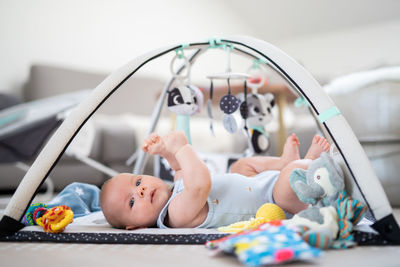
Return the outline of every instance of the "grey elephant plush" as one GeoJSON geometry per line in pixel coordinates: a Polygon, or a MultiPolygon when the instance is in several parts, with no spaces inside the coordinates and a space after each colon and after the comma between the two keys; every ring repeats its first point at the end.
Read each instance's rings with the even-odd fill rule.
{"type": "Polygon", "coordinates": [[[325,151],[319,158],[313,161],[307,170],[299,169],[295,169],[291,174],[289,178],[290,184],[292,188],[303,203],[313,204],[308,208],[298,213],[297,215],[322,224],[323,222],[323,217],[320,211],[321,207],[335,206],[341,192],[343,192],[345,187],[344,182],[343,173],[340,167],[325,151]]]}

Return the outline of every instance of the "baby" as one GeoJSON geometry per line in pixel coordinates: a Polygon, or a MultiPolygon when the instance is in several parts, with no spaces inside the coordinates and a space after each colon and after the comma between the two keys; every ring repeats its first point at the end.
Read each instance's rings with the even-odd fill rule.
{"type": "Polygon", "coordinates": [[[179,131],[174,131],[162,137],[152,133],[144,142],[142,150],[152,155],[159,155],[165,158],[175,172],[173,188],[159,178],[146,175],[137,175],[126,173],[119,174],[109,180],[103,185],[100,196],[101,207],[108,222],[115,228],[133,229],[157,226],[161,228],[191,228],[195,227],[214,228],[254,217],[257,210],[261,205],[268,202],[275,203],[287,212],[293,214],[305,209],[307,205],[299,200],[289,183],[289,176],[293,169],[298,168],[307,169],[312,160],[318,158],[322,152],[329,150],[330,146],[325,138],[317,135],[313,138],[312,143],[304,159],[300,159],[299,152],[299,141],[294,133],[287,138],[281,157],[266,157],[262,156],[243,158],[237,161],[231,166],[230,173],[211,176],[207,167],[188,143],[184,133],[179,131]]]}

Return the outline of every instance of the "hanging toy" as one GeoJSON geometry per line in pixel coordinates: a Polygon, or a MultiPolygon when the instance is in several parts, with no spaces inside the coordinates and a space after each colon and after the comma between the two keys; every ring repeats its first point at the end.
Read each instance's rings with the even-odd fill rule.
{"type": "Polygon", "coordinates": [[[190,84],[190,64],[186,57],[184,57],[182,49],[178,49],[176,55],[171,62],[170,68],[173,75],[176,79],[176,86],[172,89],[168,90],[168,94],[167,105],[170,111],[177,115],[177,130],[184,131],[189,143],[191,144],[190,125],[190,116],[194,114],[199,111],[203,104],[203,95],[199,88],[195,86],[190,84]],[[181,75],[177,74],[173,69],[174,61],[179,58],[179,59],[183,59],[186,69],[186,75],[181,75]],[[187,80],[187,83],[184,81],[187,80]]]}
{"type": "Polygon", "coordinates": [[[231,133],[235,133],[237,130],[237,125],[236,121],[232,115],[236,110],[238,110],[240,104],[240,100],[235,97],[235,96],[231,94],[230,79],[227,80],[228,84],[228,94],[222,97],[219,104],[220,108],[224,113],[223,122],[224,127],[227,131],[231,133]]]}
{"type": "Polygon", "coordinates": [[[211,78],[210,82],[211,81],[209,92],[209,99],[208,99],[206,104],[207,108],[207,113],[210,121],[209,124],[210,131],[213,137],[215,134],[213,126],[213,118],[212,107],[213,89],[213,81],[211,78]]]}
{"type": "Polygon", "coordinates": [[[272,109],[274,107],[275,103],[273,94],[269,93],[263,95],[258,93],[257,94],[258,89],[266,83],[266,77],[259,65],[260,60],[256,60],[253,65],[247,72],[253,76],[248,80],[248,85],[252,91],[249,95],[245,89],[244,95],[240,93],[238,96],[242,101],[240,112],[242,118],[243,118],[245,126],[246,134],[249,138],[249,147],[252,149],[253,153],[263,153],[267,151],[269,147],[269,136],[264,127],[273,120],[272,109]],[[249,131],[246,131],[248,127],[249,131]]]}
{"type": "Polygon", "coordinates": [[[235,73],[231,72],[230,60],[230,56],[232,49],[233,51],[233,46],[229,44],[222,45],[227,52],[227,66],[226,71],[227,72],[209,75],[206,77],[212,80],[215,79],[226,79],[228,86],[228,94],[222,97],[219,103],[219,107],[224,114],[223,119],[223,125],[226,130],[231,133],[235,133],[238,128],[236,121],[232,114],[239,109],[240,104],[240,100],[235,97],[231,92],[230,80],[234,79],[238,79],[243,80],[252,76],[244,73],[235,73]]]}
{"type": "MultiPolygon", "coordinates": [[[[245,101],[243,97],[243,106],[241,109],[241,115],[248,127],[250,132],[250,139],[252,147],[255,153],[262,153],[266,151],[269,147],[269,136],[265,129],[265,125],[271,122],[273,118],[272,109],[275,106],[273,94],[269,93],[264,95],[251,93],[246,96],[245,101]]],[[[238,98],[242,98],[241,94],[238,98]]]]}
{"type": "Polygon", "coordinates": [[[31,204],[23,219],[24,224],[28,226],[36,225],[42,226],[45,232],[54,233],[60,233],[64,231],[65,227],[73,221],[73,211],[69,207],[64,205],[58,206],[48,209],[46,205],[41,203],[31,204]]]}

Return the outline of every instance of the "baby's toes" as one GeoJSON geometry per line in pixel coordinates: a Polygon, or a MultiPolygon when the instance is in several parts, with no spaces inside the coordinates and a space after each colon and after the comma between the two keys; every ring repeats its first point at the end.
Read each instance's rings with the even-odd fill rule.
{"type": "Polygon", "coordinates": [[[330,149],[330,145],[327,141],[326,144],[324,146],[324,151],[329,151],[330,149]]]}
{"type": "Polygon", "coordinates": [[[312,142],[316,144],[318,144],[320,142],[321,138],[321,136],[317,135],[316,134],[313,138],[312,142]]]}

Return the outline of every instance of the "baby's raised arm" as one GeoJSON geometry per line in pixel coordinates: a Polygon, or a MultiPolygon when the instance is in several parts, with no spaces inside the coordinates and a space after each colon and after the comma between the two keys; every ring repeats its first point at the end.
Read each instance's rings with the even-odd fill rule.
{"type": "Polygon", "coordinates": [[[194,227],[198,225],[205,219],[204,215],[208,213],[203,211],[207,208],[206,203],[211,186],[211,179],[209,171],[207,167],[201,159],[196,154],[191,145],[189,145],[183,132],[174,131],[162,138],[156,135],[151,135],[142,147],[143,150],[151,154],[158,154],[167,159],[170,165],[176,172],[175,177],[183,179],[184,186],[184,190],[177,195],[171,202],[168,209],[168,225],[175,228],[180,227],[194,227]]]}
{"type": "Polygon", "coordinates": [[[168,209],[168,224],[170,227],[179,228],[195,227],[201,224],[205,220],[209,206],[206,205],[211,186],[211,179],[209,170],[202,160],[196,154],[191,145],[186,144],[176,152],[175,156],[181,167],[181,174],[184,185],[184,190],[177,195],[171,202],[168,209]]]}

